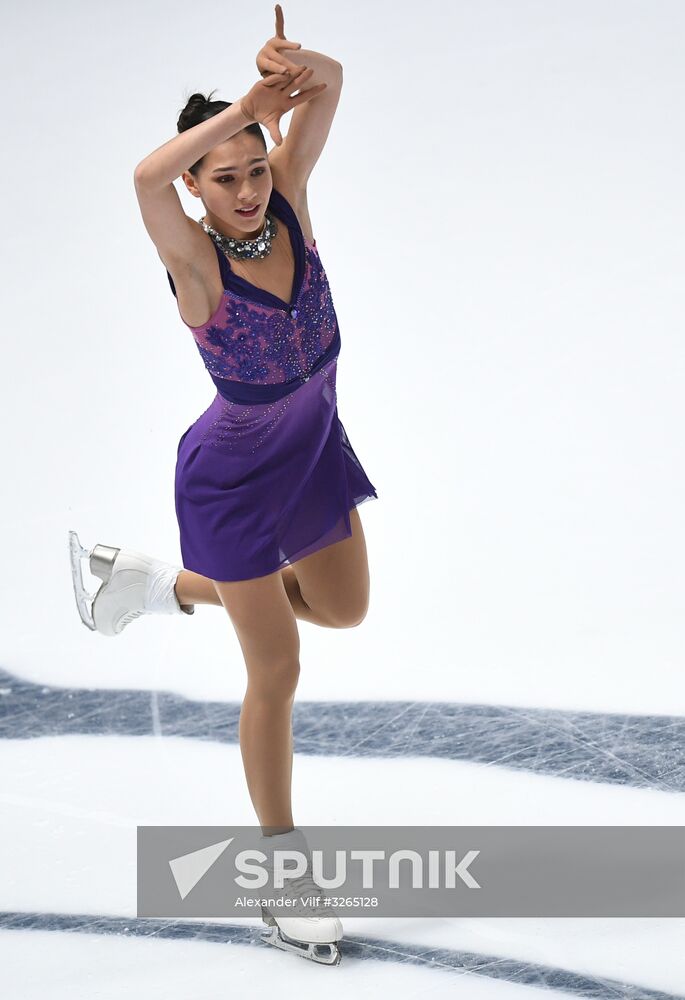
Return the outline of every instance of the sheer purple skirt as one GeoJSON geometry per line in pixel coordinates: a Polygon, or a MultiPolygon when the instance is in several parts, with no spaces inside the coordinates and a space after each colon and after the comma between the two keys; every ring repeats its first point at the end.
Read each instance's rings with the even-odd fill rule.
{"type": "Polygon", "coordinates": [[[378,495],[355,453],[338,416],[336,390],[337,357],[332,358],[291,393],[268,402],[237,403],[218,393],[209,407],[185,432],[179,441],[175,474],[175,502],[183,566],[217,581],[244,580],[266,575],[351,535],[349,510],[378,495]]]}

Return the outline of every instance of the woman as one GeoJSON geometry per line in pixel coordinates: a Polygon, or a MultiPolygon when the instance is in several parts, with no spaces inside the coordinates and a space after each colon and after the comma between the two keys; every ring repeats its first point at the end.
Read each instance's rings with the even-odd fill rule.
{"type": "MultiPolygon", "coordinates": [[[[292,738],[291,711],[300,668],[297,618],[326,627],[350,627],[362,622],[368,606],[369,576],[364,535],[356,506],[377,495],[355,454],[337,414],[336,365],[341,339],[327,278],[316,246],[307,205],[306,182],[327,138],[342,86],[342,66],[317,52],[298,52],[302,65],[292,61],[300,44],[284,40],[282,8],[276,5],[276,34],[260,51],[256,62],[263,79],[235,104],[192,96],[177,122],[179,135],[146,157],[135,170],[135,185],[144,223],[163,263],[183,321],[189,328],[218,392],[210,406],[181,436],[177,456],[175,494],[183,568],[130,550],[100,545],[85,551],[72,531],[70,541],[77,601],[84,623],[106,635],[119,634],[130,620],[147,613],[192,613],[197,603],[224,605],[235,629],[247,666],[248,684],[240,715],[239,738],[249,792],[263,832],[272,846],[307,848],[301,831],[294,827],[291,806],[292,738]],[[172,182],[181,174],[190,194],[202,200],[205,212],[199,223],[186,216],[172,182]],[[103,584],[87,608],[79,561],[84,555],[103,584]],[[278,131],[281,116],[295,109],[286,140],[278,131]],[[260,123],[267,127],[277,146],[268,155],[260,123]]],[[[263,916],[273,928],[272,944],[288,946],[280,932],[297,941],[330,943],[328,962],[340,961],[334,942],[342,936],[342,926],[328,907],[325,917],[304,919],[263,916]]]]}

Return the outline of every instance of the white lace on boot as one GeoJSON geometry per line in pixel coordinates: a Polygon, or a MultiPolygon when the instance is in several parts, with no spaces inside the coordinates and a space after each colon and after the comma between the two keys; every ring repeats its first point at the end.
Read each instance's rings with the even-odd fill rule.
{"type": "Polygon", "coordinates": [[[176,579],[184,567],[171,564],[160,560],[154,559],[147,576],[146,582],[143,613],[178,614],[182,609],[175,592],[176,579]]]}

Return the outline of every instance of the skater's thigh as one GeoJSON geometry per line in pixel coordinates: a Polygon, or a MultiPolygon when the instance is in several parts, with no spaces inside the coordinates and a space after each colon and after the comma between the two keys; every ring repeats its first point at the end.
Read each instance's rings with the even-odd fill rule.
{"type": "Polygon", "coordinates": [[[352,535],[338,542],[327,546],[310,555],[302,558],[292,564],[303,598],[309,607],[326,618],[335,626],[346,627],[360,622],[366,615],[369,601],[370,579],[366,543],[361,519],[357,508],[352,508],[349,513],[352,535]]]}
{"type": "Polygon", "coordinates": [[[241,646],[251,681],[257,682],[269,678],[273,679],[274,671],[278,670],[287,674],[299,668],[300,641],[296,618],[287,594],[280,571],[250,580],[222,582],[214,581],[215,588],[230,618],[241,646]]]}

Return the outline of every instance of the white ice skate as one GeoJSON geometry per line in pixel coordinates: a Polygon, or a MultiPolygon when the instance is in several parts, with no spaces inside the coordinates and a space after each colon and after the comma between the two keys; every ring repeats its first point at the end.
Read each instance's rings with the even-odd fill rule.
{"type": "Polygon", "coordinates": [[[174,590],[176,579],[183,567],[173,565],[132,550],[98,544],[89,551],[82,546],[75,531],[69,531],[69,548],[73,582],[78,610],[82,621],[90,629],[108,636],[119,635],[129,622],[144,614],[159,613],[168,614],[194,614],[194,605],[180,605],[174,590]],[[90,572],[103,581],[95,594],[89,594],[84,588],[80,558],[88,558],[90,572]]]}
{"type": "MultiPolygon", "coordinates": [[[[343,957],[337,944],[343,937],[343,925],[332,908],[323,904],[325,892],[313,879],[310,864],[306,872],[296,878],[286,878],[284,888],[273,891],[279,896],[306,901],[303,907],[307,914],[295,915],[290,908],[290,917],[275,908],[261,906],[262,918],[267,925],[267,930],[262,932],[262,940],[283,950],[294,953],[321,964],[338,965],[343,957]]],[[[308,849],[302,847],[304,837],[299,828],[287,833],[260,839],[276,849],[290,849],[294,847],[308,854],[308,849]]],[[[263,866],[269,871],[274,871],[268,860],[263,866]]]]}

